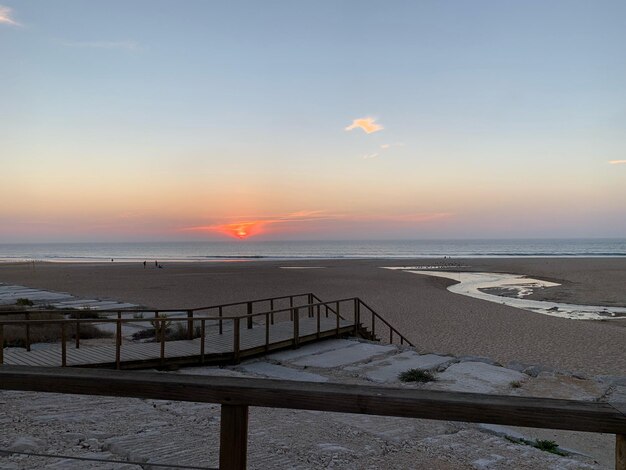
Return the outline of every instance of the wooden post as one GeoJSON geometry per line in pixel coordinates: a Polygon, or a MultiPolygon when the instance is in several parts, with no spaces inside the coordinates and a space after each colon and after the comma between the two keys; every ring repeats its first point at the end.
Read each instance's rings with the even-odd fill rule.
{"type": "Polygon", "coordinates": [[[165,360],[165,341],[166,317],[162,317],[160,320],[160,358],[161,364],[164,364],[165,360]]]}
{"type": "Polygon", "coordinates": [[[294,348],[300,347],[299,346],[299,310],[297,307],[293,309],[293,333],[294,337],[293,340],[293,344],[294,348]]]}
{"type": "Polygon", "coordinates": [[[265,325],[265,352],[269,351],[270,335],[270,322],[269,324],[270,318],[270,314],[268,313],[266,314],[265,325]]]}
{"type": "Polygon", "coordinates": [[[293,296],[291,296],[289,297],[290,305],[290,321],[293,321],[293,307],[294,303],[293,300],[293,296]]]}
{"type": "Polygon", "coordinates": [[[187,314],[188,319],[187,322],[187,334],[188,340],[192,340],[193,338],[193,311],[188,309],[187,314]]]}
{"type": "Polygon", "coordinates": [[[223,314],[222,306],[219,306],[218,309],[219,323],[219,334],[221,335],[223,332],[223,322],[222,318],[223,314]]]}
{"type": "Polygon", "coordinates": [[[221,410],[220,433],[220,447],[219,470],[245,470],[247,466],[247,445],[248,423],[248,406],[244,405],[222,405],[221,410]]]}
{"type": "Polygon", "coordinates": [[[320,337],[320,305],[317,305],[317,310],[316,308],[317,313],[316,322],[316,336],[318,340],[320,337]]]}
{"type": "Polygon", "coordinates": [[[62,367],[66,367],[66,331],[65,322],[61,322],[61,338],[62,342],[61,353],[62,367]]]}
{"type": "Polygon", "coordinates": [[[237,365],[240,361],[240,318],[236,317],[233,321],[234,321],[233,339],[234,343],[233,348],[234,360],[237,365]]]}
{"type": "Polygon", "coordinates": [[[273,326],[274,322],[274,298],[270,299],[270,311],[272,312],[271,315],[271,323],[273,326]]]}
{"type": "Polygon", "coordinates": [[[29,353],[31,351],[30,336],[30,322],[29,324],[30,317],[30,313],[26,312],[25,316],[26,322],[27,320],[25,333],[26,335],[26,349],[29,353]]]}
{"type": "Polygon", "coordinates": [[[204,363],[205,347],[205,321],[203,318],[201,321],[201,335],[200,333],[201,339],[201,344],[200,349],[201,361],[202,365],[204,363]]]}
{"type": "Polygon", "coordinates": [[[79,310],[77,313],[76,329],[75,334],[75,348],[78,349],[80,348],[80,321],[81,313],[79,310]]]}
{"type": "Polygon", "coordinates": [[[253,307],[252,302],[248,302],[247,305],[247,315],[248,313],[247,320],[247,328],[250,329],[251,329],[253,325],[252,318],[251,314],[253,313],[253,307]]]}
{"type": "Polygon", "coordinates": [[[0,323],[0,365],[4,364],[3,363],[3,359],[4,341],[4,332],[3,334],[4,325],[0,323]]]}
{"type": "Polygon", "coordinates": [[[615,462],[615,470],[626,470],[626,434],[617,434],[616,437],[615,462]]]}
{"type": "Polygon", "coordinates": [[[308,317],[311,318],[313,317],[313,307],[310,305],[313,304],[313,296],[310,292],[307,296],[307,301],[309,305],[308,310],[308,317]]]}
{"type": "Polygon", "coordinates": [[[354,300],[354,327],[354,335],[358,337],[358,325],[359,321],[358,306],[358,300],[356,297],[354,300]]]}
{"type": "Polygon", "coordinates": [[[339,302],[336,302],[336,335],[339,336],[340,334],[340,309],[339,302]]]}
{"type": "Polygon", "coordinates": [[[375,341],[375,315],[372,311],[371,313],[372,317],[371,328],[371,340],[375,341]]]}
{"type": "Polygon", "coordinates": [[[390,339],[389,343],[392,344],[393,344],[393,330],[390,326],[389,328],[390,332],[390,339]]]}
{"type": "Polygon", "coordinates": [[[121,366],[121,333],[122,329],[121,320],[121,314],[122,313],[118,312],[118,317],[116,323],[116,354],[115,358],[116,362],[116,369],[120,370],[121,366]]]}

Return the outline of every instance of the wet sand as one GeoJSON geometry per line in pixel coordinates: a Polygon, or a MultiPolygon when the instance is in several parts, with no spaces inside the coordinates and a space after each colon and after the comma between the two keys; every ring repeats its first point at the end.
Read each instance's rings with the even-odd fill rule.
{"type": "MultiPolygon", "coordinates": [[[[414,343],[421,352],[487,356],[503,363],[515,361],[569,370],[590,375],[626,375],[626,320],[580,321],[551,317],[447,292],[446,287],[454,281],[379,268],[383,266],[418,266],[441,264],[441,260],[379,260],[360,260],[270,261],[166,264],[160,269],[138,263],[68,264],[46,263],[28,264],[0,264],[0,282],[19,284],[31,287],[68,292],[79,297],[122,300],[154,308],[181,308],[312,291],[325,300],[356,296],[361,297],[414,343]],[[325,269],[280,269],[286,266],[323,266],[325,269]]],[[[626,259],[493,259],[445,260],[444,263],[467,265],[462,270],[517,273],[554,281],[564,285],[535,293],[531,298],[581,304],[616,306],[626,306],[626,259]]]]}

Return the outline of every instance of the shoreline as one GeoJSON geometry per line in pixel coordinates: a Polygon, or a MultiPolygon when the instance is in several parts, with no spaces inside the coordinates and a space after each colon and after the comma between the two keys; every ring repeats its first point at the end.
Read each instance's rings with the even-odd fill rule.
{"type": "MultiPolygon", "coordinates": [[[[34,263],[0,264],[0,282],[69,293],[81,298],[124,301],[153,308],[180,308],[237,301],[310,291],[327,300],[349,296],[360,297],[413,342],[420,352],[451,354],[456,356],[473,355],[490,357],[504,364],[513,361],[545,365],[557,369],[579,371],[596,375],[626,375],[626,355],[622,347],[626,342],[626,321],[621,319],[601,320],[574,320],[552,317],[449,292],[446,288],[455,281],[380,268],[384,266],[402,266],[432,263],[432,259],[377,259],[298,260],[231,262],[163,263],[165,268],[143,267],[141,263],[34,263]]],[[[508,258],[473,259],[445,259],[465,265],[462,270],[511,273],[558,282],[560,286],[537,290],[527,298],[565,303],[616,306],[626,306],[626,258],[540,258],[530,259],[508,258]]]]}
{"type": "MultiPolygon", "coordinates": [[[[282,257],[261,255],[239,256],[205,256],[200,259],[190,258],[157,258],[157,260],[170,263],[188,263],[193,264],[200,263],[245,262],[266,261],[270,262],[293,261],[381,261],[388,260],[392,261],[431,260],[445,260],[446,262],[468,260],[482,261],[499,260],[539,260],[543,259],[584,260],[621,259],[626,261],[626,254],[604,255],[545,255],[514,256],[508,255],[481,255],[456,257],[427,256],[423,255],[417,256],[344,256],[340,257],[336,256],[286,256],[282,257]]],[[[89,258],[85,257],[65,258],[61,257],[57,258],[36,259],[26,258],[6,258],[0,257],[0,265],[11,264],[51,263],[66,264],[111,264],[111,258],[89,258]]],[[[149,263],[154,261],[155,257],[135,258],[114,258],[114,263],[125,264],[141,263],[145,260],[149,263]]]]}

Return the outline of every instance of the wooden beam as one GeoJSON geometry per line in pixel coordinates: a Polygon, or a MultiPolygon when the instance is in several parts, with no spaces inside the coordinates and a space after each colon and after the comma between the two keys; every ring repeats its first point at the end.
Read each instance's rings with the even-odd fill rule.
{"type": "Polygon", "coordinates": [[[220,447],[219,470],[245,470],[247,465],[247,445],[248,423],[248,406],[242,405],[222,405],[221,410],[220,433],[220,447]]]}
{"type": "Polygon", "coordinates": [[[615,470],[626,470],[626,434],[617,434],[616,437],[615,465],[615,470]]]}
{"type": "Polygon", "coordinates": [[[281,380],[175,375],[144,372],[127,373],[119,371],[87,369],[5,366],[0,367],[0,389],[132,397],[226,404],[353,413],[496,424],[626,435],[626,415],[610,404],[599,402],[583,402],[568,400],[405,389],[358,385],[300,382],[281,380]]]}

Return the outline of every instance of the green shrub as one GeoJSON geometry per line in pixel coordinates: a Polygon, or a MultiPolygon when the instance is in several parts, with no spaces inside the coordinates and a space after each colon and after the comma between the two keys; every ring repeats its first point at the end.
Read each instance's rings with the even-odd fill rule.
{"type": "MultiPolygon", "coordinates": [[[[175,323],[173,327],[170,327],[165,330],[165,341],[172,341],[185,340],[189,339],[188,336],[187,323],[180,321],[175,323]]],[[[153,328],[150,328],[133,333],[132,337],[134,340],[151,339],[147,342],[161,342],[160,330],[157,335],[157,330],[153,328]]],[[[201,328],[197,326],[193,328],[192,334],[192,338],[199,338],[201,335],[201,328]]],[[[170,321],[165,323],[172,323],[170,321]]]]}
{"type": "Polygon", "coordinates": [[[550,440],[542,440],[536,439],[532,446],[540,450],[562,456],[567,455],[567,453],[563,452],[558,448],[558,444],[554,441],[550,440]]]}
{"type": "Polygon", "coordinates": [[[534,447],[540,450],[561,456],[566,456],[570,454],[560,449],[558,445],[555,441],[549,440],[543,440],[537,439],[533,441],[522,438],[518,438],[509,436],[505,436],[506,439],[512,443],[534,447]]]}
{"type": "Polygon", "coordinates": [[[76,319],[99,319],[100,317],[99,313],[90,309],[80,309],[70,313],[67,318],[76,319]]]}
{"type": "MultiPolygon", "coordinates": [[[[60,341],[62,337],[61,327],[59,323],[39,323],[30,325],[30,343],[52,343],[60,341]]],[[[26,331],[25,324],[12,324],[4,326],[4,347],[26,347],[26,331]]],[[[88,324],[80,324],[80,339],[102,338],[111,337],[111,333],[101,331],[96,326],[88,324]]],[[[58,320],[63,319],[63,315],[56,313],[45,313],[31,312],[28,317],[32,320],[58,320]]],[[[70,323],[66,325],[66,338],[68,341],[76,337],[76,327],[75,323],[70,323]]],[[[25,314],[16,314],[18,313],[5,316],[3,319],[10,320],[25,320],[25,314]]]]}
{"type": "Polygon", "coordinates": [[[171,320],[164,320],[168,317],[163,314],[158,314],[155,319],[150,320],[150,324],[151,324],[155,332],[156,336],[160,337],[163,329],[166,334],[172,322],[171,320]]]}
{"type": "Polygon", "coordinates": [[[410,369],[399,374],[399,380],[403,382],[414,382],[425,383],[437,380],[434,375],[431,371],[419,369],[410,369]]]}

